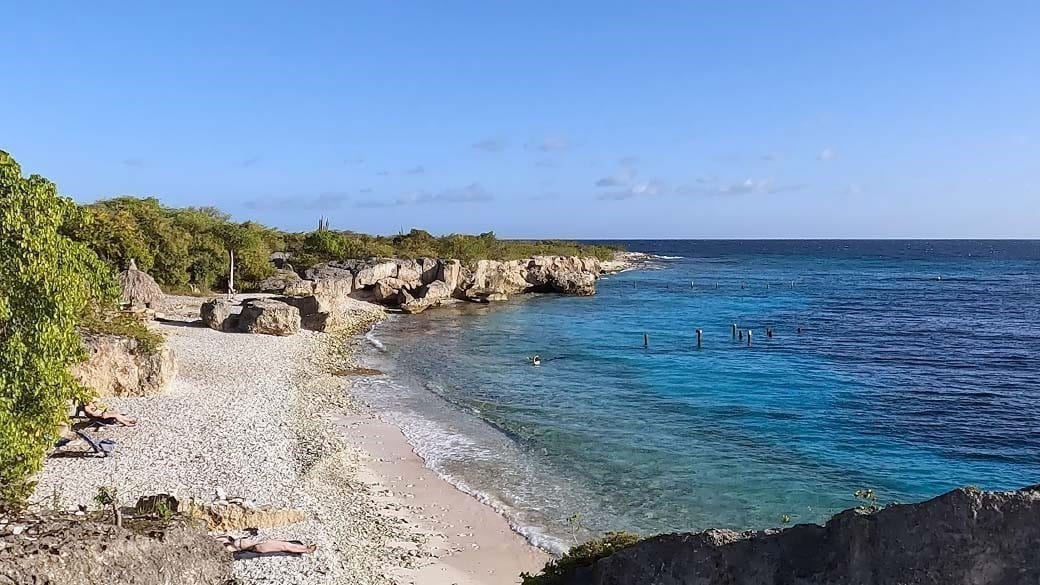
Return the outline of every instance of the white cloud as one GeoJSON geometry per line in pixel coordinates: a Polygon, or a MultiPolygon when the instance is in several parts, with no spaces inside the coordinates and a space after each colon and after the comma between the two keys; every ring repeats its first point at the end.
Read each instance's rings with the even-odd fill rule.
{"type": "Polygon", "coordinates": [[[359,202],[355,207],[368,208],[376,208],[410,206],[434,204],[474,203],[492,201],[493,197],[489,192],[477,183],[473,183],[460,188],[448,189],[434,193],[426,191],[415,191],[406,193],[391,201],[378,201],[372,200],[359,202]]]}
{"type": "Polygon", "coordinates": [[[601,200],[623,200],[637,198],[651,197],[665,193],[665,188],[661,182],[654,180],[635,183],[626,189],[602,193],[596,197],[601,200]]]}

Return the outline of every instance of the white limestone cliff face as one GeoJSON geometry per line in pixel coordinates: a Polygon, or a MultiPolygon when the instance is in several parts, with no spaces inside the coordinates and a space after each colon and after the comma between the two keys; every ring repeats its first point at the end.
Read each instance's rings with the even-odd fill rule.
{"type": "Polygon", "coordinates": [[[371,302],[413,313],[453,300],[489,302],[507,299],[513,295],[531,292],[552,292],[570,295],[588,296],[595,294],[595,282],[601,274],[623,270],[624,262],[605,263],[590,257],[550,256],[536,256],[531,258],[510,261],[480,260],[468,266],[457,260],[428,258],[410,259],[385,259],[334,261],[311,267],[303,272],[304,279],[297,281],[290,278],[272,279],[271,283],[286,282],[283,291],[273,290],[298,299],[285,301],[301,308],[306,318],[302,305],[315,304],[319,307],[310,312],[335,315],[335,306],[345,298],[371,302]]]}

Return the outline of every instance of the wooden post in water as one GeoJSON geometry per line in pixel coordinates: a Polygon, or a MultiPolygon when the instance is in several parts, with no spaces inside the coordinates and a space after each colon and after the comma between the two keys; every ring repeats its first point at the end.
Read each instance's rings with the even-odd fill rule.
{"type": "Polygon", "coordinates": [[[749,329],[747,332],[747,344],[750,348],[752,341],[752,331],[749,329]]]}
{"type": "Polygon", "coordinates": [[[738,337],[738,341],[743,341],[743,330],[741,329],[737,331],[738,337]]]}
{"type": "Polygon", "coordinates": [[[732,338],[736,339],[737,335],[737,326],[734,322],[734,324],[732,324],[732,338]]]}
{"type": "Polygon", "coordinates": [[[702,344],[702,329],[698,329],[696,330],[697,338],[697,348],[701,350],[702,344]]]}
{"type": "Polygon", "coordinates": [[[644,333],[644,348],[648,348],[648,334],[646,333],[644,333]]]}

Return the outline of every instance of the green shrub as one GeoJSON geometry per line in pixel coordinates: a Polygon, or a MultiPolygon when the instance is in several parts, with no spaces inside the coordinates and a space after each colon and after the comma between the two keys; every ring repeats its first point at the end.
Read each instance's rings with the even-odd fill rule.
{"type": "Polygon", "coordinates": [[[57,437],[58,430],[67,420],[69,401],[87,402],[91,393],[74,380],[68,367],[85,356],[76,325],[90,302],[114,302],[117,291],[114,274],[87,246],[61,233],[72,222],[87,228],[90,220],[81,216],[74,202],[58,195],[55,185],[38,174],[23,178],[20,167],[9,154],[0,150],[0,509],[17,508],[32,494],[34,476],[57,437]]]}
{"type": "Polygon", "coordinates": [[[137,342],[135,353],[143,355],[149,355],[155,353],[161,346],[165,338],[159,333],[149,329],[141,319],[134,315],[111,310],[105,310],[95,307],[90,307],[80,321],[80,328],[88,333],[108,334],[131,338],[137,342]]]}
{"type": "Polygon", "coordinates": [[[549,561],[538,575],[532,575],[528,573],[521,573],[522,585],[565,585],[567,578],[575,569],[592,565],[595,561],[609,556],[620,550],[633,545],[643,539],[637,535],[626,532],[608,532],[603,538],[594,539],[572,548],[560,558],[549,561]]]}

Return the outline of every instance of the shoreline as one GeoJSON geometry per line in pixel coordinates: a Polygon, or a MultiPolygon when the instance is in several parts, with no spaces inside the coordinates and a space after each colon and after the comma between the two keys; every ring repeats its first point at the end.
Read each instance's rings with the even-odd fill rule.
{"type": "MultiPolygon", "coordinates": [[[[101,434],[118,442],[116,452],[108,458],[70,456],[49,458],[38,478],[34,506],[71,510],[94,507],[93,499],[102,485],[117,490],[121,506],[132,506],[139,496],[162,493],[208,505],[220,497],[244,499],[251,506],[301,510],[307,518],[302,522],[259,531],[262,537],[296,539],[319,545],[316,553],[299,558],[279,557],[234,562],[234,574],[243,584],[338,583],[415,583],[472,585],[518,583],[520,571],[538,572],[550,557],[511,529],[505,517],[428,469],[398,428],[380,421],[348,393],[348,381],[331,373],[355,365],[358,344],[364,343],[364,331],[351,336],[305,332],[291,337],[222,333],[186,321],[155,323],[177,355],[178,373],[169,391],[156,396],[104,398],[105,403],[139,418],[137,427],[104,428],[101,434]]],[[[177,297],[184,318],[194,322],[193,308],[204,299],[177,297]]]]}

